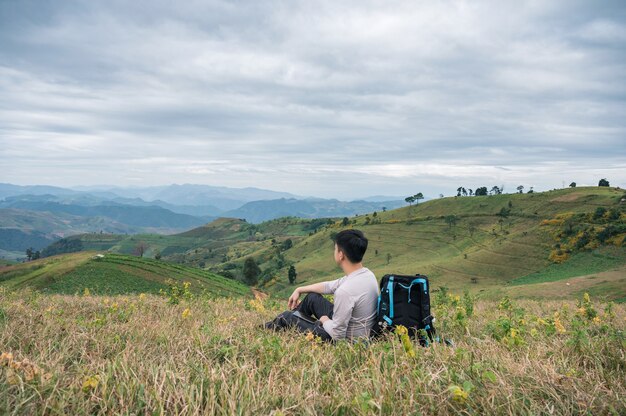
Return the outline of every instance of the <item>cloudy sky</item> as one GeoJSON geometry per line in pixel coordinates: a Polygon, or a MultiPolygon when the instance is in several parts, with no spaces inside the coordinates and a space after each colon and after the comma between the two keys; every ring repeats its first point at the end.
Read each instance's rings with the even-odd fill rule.
{"type": "Polygon", "coordinates": [[[469,187],[503,185],[510,192],[519,184],[542,191],[574,182],[594,185],[604,176],[614,185],[626,186],[626,4],[622,1],[535,0],[531,1],[178,1],[143,0],[125,1],[0,0],[0,182],[67,186],[102,184],[133,186],[191,183],[240,187],[253,186],[301,194],[345,199],[369,195],[452,194],[459,185],[469,187]]]}

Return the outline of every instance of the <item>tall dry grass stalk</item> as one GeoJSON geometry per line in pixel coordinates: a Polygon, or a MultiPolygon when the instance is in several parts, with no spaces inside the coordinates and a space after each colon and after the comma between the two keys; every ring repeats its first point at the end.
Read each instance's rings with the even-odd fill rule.
{"type": "Polygon", "coordinates": [[[34,292],[0,293],[0,414],[240,414],[244,415],[363,414],[626,414],[625,310],[619,304],[607,312],[596,304],[597,317],[586,316],[575,303],[521,301],[514,305],[468,300],[452,297],[437,306],[441,335],[455,340],[455,348],[436,343],[429,348],[414,347],[415,357],[407,353],[396,334],[370,345],[342,343],[329,345],[294,332],[273,333],[257,328],[258,324],[271,318],[284,307],[273,300],[192,299],[173,306],[162,297],[141,295],[113,297],[75,296],[43,296],[34,292]]]}

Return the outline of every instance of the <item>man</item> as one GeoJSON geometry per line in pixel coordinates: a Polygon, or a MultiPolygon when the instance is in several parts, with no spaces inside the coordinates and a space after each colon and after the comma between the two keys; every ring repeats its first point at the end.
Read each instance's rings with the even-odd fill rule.
{"type": "Polygon", "coordinates": [[[360,230],[343,230],[334,237],[334,260],[346,275],[336,280],[317,283],[296,288],[288,300],[289,311],[285,311],[263,326],[268,329],[280,330],[290,327],[294,327],[303,332],[311,332],[326,341],[345,339],[353,340],[360,337],[369,337],[370,331],[375,323],[379,290],[377,279],[371,271],[363,266],[362,260],[367,248],[368,240],[360,230]],[[334,294],[334,304],[324,298],[321,294],[334,294]],[[302,293],[308,293],[300,304],[299,299],[302,293]]]}

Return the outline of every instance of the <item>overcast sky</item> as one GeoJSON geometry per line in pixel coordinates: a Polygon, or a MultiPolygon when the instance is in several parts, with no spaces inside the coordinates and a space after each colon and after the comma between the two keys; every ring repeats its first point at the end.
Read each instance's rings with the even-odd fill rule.
{"type": "Polygon", "coordinates": [[[595,185],[604,176],[614,185],[626,186],[626,2],[618,1],[295,1],[61,1],[0,0],[0,182],[67,186],[102,184],[133,186],[191,183],[241,187],[252,186],[300,194],[345,199],[369,195],[452,194],[459,185],[469,187],[503,185],[511,192],[519,184],[542,191],[572,182],[595,185]]]}

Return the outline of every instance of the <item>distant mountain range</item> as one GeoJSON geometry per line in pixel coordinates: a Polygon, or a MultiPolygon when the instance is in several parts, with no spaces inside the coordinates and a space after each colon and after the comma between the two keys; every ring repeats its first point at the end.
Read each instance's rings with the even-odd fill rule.
{"type": "Polygon", "coordinates": [[[303,218],[315,218],[338,217],[352,216],[356,214],[364,213],[386,209],[395,209],[406,204],[402,201],[388,201],[378,202],[356,201],[346,202],[333,199],[312,199],[300,200],[292,198],[283,198],[275,200],[259,201],[250,202],[237,209],[226,212],[223,216],[238,218],[245,218],[248,222],[257,223],[277,218],[291,216],[303,218]]]}
{"type": "Polygon", "coordinates": [[[190,184],[132,188],[105,186],[67,188],[40,185],[24,186],[0,183],[0,257],[20,257],[29,246],[37,249],[68,235],[87,233],[146,233],[169,234],[182,232],[212,221],[218,217],[228,217],[244,219],[249,222],[257,223],[285,216],[308,218],[341,217],[396,208],[403,205],[404,201],[396,200],[385,201],[386,197],[374,196],[358,201],[339,201],[335,199],[307,198],[287,193],[255,188],[232,188],[190,184]]]}

